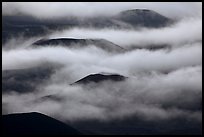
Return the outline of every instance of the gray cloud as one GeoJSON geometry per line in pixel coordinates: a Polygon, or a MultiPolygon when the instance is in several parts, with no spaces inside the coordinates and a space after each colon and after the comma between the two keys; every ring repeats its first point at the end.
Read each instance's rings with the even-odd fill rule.
{"type": "Polygon", "coordinates": [[[202,65],[202,50],[201,44],[194,44],[187,48],[183,47],[173,50],[170,52],[163,50],[153,52],[145,50],[137,50],[125,53],[126,54],[118,54],[114,55],[107,53],[100,49],[94,48],[86,48],[79,50],[72,50],[61,47],[52,48],[54,47],[34,49],[23,49],[6,51],[2,51],[2,70],[28,68],[33,66],[38,65],[45,61],[56,63],[60,63],[67,66],[71,69],[76,70],[83,74],[83,70],[88,71],[85,73],[92,72],[96,72],[96,70],[106,71],[106,70],[110,69],[110,70],[122,73],[123,71],[131,75],[139,71],[167,71],[167,72],[172,70],[191,65],[202,65]],[[89,66],[88,70],[86,68],[89,66]]]}
{"type": "Polygon", "coordinates": [[[65,83],[58,84],[54,83],[48,83],[50,84],[42,88],[43,90],[39,92],[26,94],[3,94],[3,103],[7,105],[7,113],[18,112],[37,111],[51,115],[61,119],[70,121],[90,119],[109,120],[118,119],[134,115],[148,120],[161,119],[169,119],[180,116],[200,121],[202,120],[202,111],[193,111],[191,109],[200,104],[202,91],[202,80],[200,76],[201,70],[201,66],[197,67],[189,67],[184,69],[180,69],[167,75],[158,74],[154,74],[146,76],[138,76],[130,79],[124,82],[118,83],[105,82],[97,86],[91,85],[86,87],[74,86],[70,86],[65,83]],[[49,94],[53,94],[62,99],[61,101],[57,101],[49,99],[44,99],[40,101],[36,102],[39,98],[49,94]]]}
{"type": "Polygon", "coordinates": [[[83,38],[103,38],[115,43],[126,48],[127,47],[131,45],[143,46],[144,47],[148,45],[155,44],[153,45],[167,44],[176,47],[195,42],[197,41],[198,42],[202,40],[202,19],[197,19],[189,18],[183,20],[172,26],[167,27],[159,29],[146,29],[144,28],[140,30],[125,30],[109,29],[105,29],[95,30],[97,29],[74,28],[70,30],[67,30],[56,32],[47,37],[50,38],[66,37],[83,38]]]}
{"type": "Polygon", "coordinates": [[[51,18],[55,17],[76,16],[84,17],[87,16],[110,15],[113,15],[125,10],[136,8],[145,8],[154,10],[162,14],[171,18],[180,18],[192,16],[202,16],[202,3],[190,2],[191,3],[185,2],[186,3],[180,2],[126,2],[113,2],[115,3],[107,2],[59,2],[61,3],[53,2],[11,2],[7,3],[5,1],[2,5],[2,10],[3,14],[11,15],[14,14],[22,13],[40,18],[51,18]]]}
{"type": "Polygon", "coordinates": [[[28,68],[40,65],[46,61],[52,63],[61,63],[63,67],[57,70],[47,82],[48,83],[38,87],[35,93],[21,94],[15,93],[3,94],[4,113],[39,111],[65,121],[75,121],[89,119],[107,120],[120,119],[131,116],[137,116],[147,120],[162,119],[169,119],[181,116],[198,121],[201,121],[202,112],[192,110],[196,107],[200,105],[202,90],[202,80],[201,76],[202,70],[202,48],[200,44],[192,44],[194,45],[177,48],[167,52],[164,50],[153,51],[143,50],[137,50],[121,54],[113,54],[107,53],[100,49],[89,47],[82,49],[68,49],[60,47],[50,47],[34,49],[20,49],[5,51],[2,52],[2,64],[3,70],[28,68]],[[83,77],[92,73],[98,73],[101,72],[114,72],[130,77],[127,81],[118,83],[106,82],[96,86],[92,84],[86,87],[76,86],[70,86],[69,84],[83,77]],[[62,100],[43,99],[41,101],[40,98],[49,95],[54,95],[62,100]],[[162,74],[166,71],[169,74],[162,74]]]}
{"type": "Polygon", "coordinates": [[[21,94],[14,91],[9,93],[2,93],[3,113],[38,111],[65,121],[72,121],[96,119],[105,121],[117,119],[123,119],[127,117],[134,116],[147,120],[159,120],[172,119],[178,117],[182,117],[202,122],[202,111],[200,108],[202,100],[202,23],[201,17],[195,18],[200,12],[202,3],[135,3],[118,3],[114,4],[102,3],[35,3],[3,3],[3,14],[25,13],[42,18],[51,17],[52,13],[54,17],[71,15],[82,16],[105,15],[110,12],[116,13],[122,10],[139,7],[146,8],[150,8],[168,16],[182,18],[178,23],[171,26],[160,29],[148,29],[142,28],[138,30],[95,29],[77,28],[73,28],[68,30],[58,31],[43,37],[52,38],[64,37],[85,38],[103,38],[115,43],[125,48],[129,48],[132,45],[139,45],[144,47],[150,44],[160,45],[165,44],[172,46],[172,48],[152,51],[145,49],[139,49],[117,54],[108,53],[103,50],[93,46],[89,46],[81,49],[71,49],[59,46],[54,47],[28,48],[31,43],[42,37],[36,37],[28,39],[20,38],[15,38],[6,43],[2,49],[2,70],[23,69],[44,65],[47,63],[60,65],[46,82],[39,85],[34,93],[27,93],[21,94]],[[102,72],[118,73],[130,78],[122,82],[103,82],[98,85],[92,84],[85,86],[70,86],[70,84],[81,78],[93,73],[99,73],[102,72]],[[47,98],[40,99],[50,95],[54,96],[58,99],[47,98]],[[48,6],[51,8],[44,8],[48,6]]]}

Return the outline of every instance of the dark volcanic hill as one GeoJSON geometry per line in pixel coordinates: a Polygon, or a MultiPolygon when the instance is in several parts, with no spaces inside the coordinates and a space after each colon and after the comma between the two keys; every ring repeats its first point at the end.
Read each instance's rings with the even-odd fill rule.
{"type": "Polygon", "coordinates": [[[89,46],[95,46],[104,50],[111,52],[115,52],[120,53],[125,51],[125,49],[111,42],[104,39],[82,39],[66,38],[58,38],[56,39],[44,39],[37,41],[32,44],[32,47],[47,46],[61,46],[73,48],[77,48],[89,46]]]}
{"type": "Polygon", "coordinates": [[[92,74],[90,75],[89,75],[73,83],[74,84],[87,84],[91,82],[98,83],[100,82],[109,80],[110,81],[122,81],[126,79],[127,78],[121,75],[115,74],[106,74],[108,75],[100,74],[92,74]]]}
{"type": "Polygon", "coordinates": [[[139,28],[137,27],[142,27],[155,28],[164,27],[173,23],[173,21],[166,17],[154,11],[146,9],[132,9],[134,10],[129,10],[121,12],[116,18],[118,18],[117,19],[132,25],[134,27],[139,28]]]}
{"type": "Polygon", "coordinates": [[[72,28],[73,27],[82,27],[101,28],[99,29],[106,28],[128,29],[132,29],[141,27],[156,28],[168,26],[174,22],[173,20],[166,17],[158,13],[151,10],[143,9],[132,9],[134,10],[130,10],[124,11],[114,16],[106,16],[94,17],[86,18],[72,17],[53,19],[39,19],[32,17],[24,15],[12,16],[2,16],[2,42],[4,43],[9,39],[16,36],[23,35],[26,37],[40,36],[42,35],[49,34],[51,30],[52,31],[72,28]]]}
{"type": "Polygon", "coordinates": [[[40,113],[33,112],[31,113],[14,114],[4,115],[2,117],[2,125],[3,135],[46,135],[80,135],[81,133],[75,129],[53,118],[52,118],[40,113]]]}

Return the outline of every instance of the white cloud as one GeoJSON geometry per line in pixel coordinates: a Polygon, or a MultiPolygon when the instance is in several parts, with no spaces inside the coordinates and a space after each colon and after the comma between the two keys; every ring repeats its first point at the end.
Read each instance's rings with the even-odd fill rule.
{"type": "Polygon", "coordinates": [[[180,69],[167,75],[156,74],[145,76],[138,76],[134,78],[131,78],[124,82],[115,83],[107,82],[102,83],[96,86],[92,85],[85,87],[75,86],[71,86],[67,83],[50,83],[49,85],[42,87],[41,92],[38,92],[26,94],[3,94],[3,104],[7,104],[7,113],[18,112],[38,111],[50,115],[55,116],[56,118],[70,121],[90,119],[109,120],[120,119],[134,115],[148,120],[169,119],[180,116],[200,121],[202,120],[201,116],[203,112],[190,110],[200,104],[202,92],[202,78],[199,76],[202,70],[200,65],[197,67],[189,67],[185,69],[180,69]],[[52,94],[62,99],[61,101],[54,101],[50,99],[46,99],[36,102],[38,98],[51,94],[52,94]]]}
{"type": "Polygon", "coordinates": [[[158,45],[163,44],[167,44],[172,46],[175,47],[190,43],[203,40],[202,39],[202,19],[195,19],[191,18],[189,19],[185,19],[172,26],[167,27],[159,29],[152,29],[130,30],[124,30],[108,29],[104,29],[96,30],[98,29],[75,28],[67,30],[56,32],[47,37],[50,38],[68,37],[81,38],[103,38],[126,48],[128,46],[133,45],[142,46],[146,46],[151,44],[158,45]]]}
{"type": "Polygon", "coordinates": [[[26,48],[38,38],[24,39],[25,38],[14,39],[4,45],[2,49],[2,73],[4,70],[30,68],[43,65],[47,62],[61,65],[43,85],[43,83],[38,87],[34,93],[19,94],[14,92],[10,93],[3,92],[2,97],[3,109],[3,113],[38,111],[60,119],[70,121],[90,119],[105,120],[122,119],[131,116],[136,116],[148,120],[169,119],[177,117],[183,117],[202,122],[202,112],[199,108],[202,101],[202,22],[201,17],[197,18],[192,18],[200,14],[202,3],[155,3],[157,4],[149,3],[118,3],[114,4],[102,3],[13,3],[3,3],[3,14],[11,14],[21,12],[36,16],[41,18],[48,17],[66,16],[73,14],[79,16],[105,15],[110,12],[115,10],[115,13],[133,7],[151,8],[164,14],[173,17],[192,17],[183,19],[175,25],[159,29],[124,30],[106,29],[94,29],[76,28],[52,33],[45,37],[51,38],[64,37],[87,38],[103,38],[115,43],[126,48],[131,45],[147,46],[149,44],[153,44],[157,45],[164,44],[172,45],[172,49],[157,50],[153,51],[144,49],[134,50],[124,53],[116,54],[108,53],[102,50],[92,46],[79,49],[71,49],[59,46],[55,47],[26,48]],[[79,79],[92,73],[98,73],[101,72],[107,72],[118,73],[129,77],[130,78],[122,82],[104,82],[98,85],[91,84],[87,86],[70,86],[70,84],[79,79]],[[41,101],[40,98],[49,95],[54,95],[62,100],[43,99],[41,101]],[[103,10],[105,6],[107,10],[103,10]]]}
{"type": "Polygon", "coordinates": [[[27,68],[31,67],[36,66],[45,62],[49,62],[62,64],[67,66],[70,71],[79,70],[77,73],[82,74],[86,71],[86,74],[93,72],[100,71],[112,70],[118,72],[127,74],[132,75],[137,72],[144,71],[142,72],[155,71],[162,71],[167,72],[182,67],[200,65],[202,64],[202,48],[200,44],[195,44],[187,48],[181,48],[173,50],[170,52],[164,51],[166,50],[161,50],[153,52],[144,50],[137,50],[123,54],[118,54],[112,55],[104,52],[103,50],[89,47],[84,49],[76,50],[72,50],[61,47],[53,47],[33,49],[23,49],[6,51],[2,51],[2,70],[27,68]]]}
{"type": "Polygon", "coordinates": [[[187,3],[189,2],[182,3],[184,2],[129,2],[113,2],[115,3],[109,2],[28,2],[4,2],[2,5],[2,10],[3,14],[15,14],[22,13],[34,16],[41,18],[45,18],[62,17],[73,15],[82,17],[87,16],[110,15],[116,14],[122,11],[135,8],[145,8],[154,10],[162,14],[171,18],[180,18],[192,16],[202,16],[202,3],[197,2],[191,3],[193,2],[187,3]]]}
{"type": "Polygon", "coordinates": [[[131,51],[124,54],[111,54],[99,49],[93,47],[89,47],[82,49],[71,49],[60,47],[45,47],[34,49],[26,49],[2,50],[2,66],[3,70],[28,68],[44,64],[44,62],[57,63],[62,64],[61,68],[57,70],[45,84],[38,87],[34,93],[24,94],[8,94],[4,93],[2,98],[4,113],[23,112],[38,111],[54,117],[61,120],[70,121],[90,119],[107,120],[122,119],[131,116],[137,116],[147,120],[169,119],[181,116],[198,121],[202,120],[201,116],[203,112],[192,110],[200,105],[202,90],[202,48],[200,44],[195,43],[189,46],[182,46],[169,51],[163,50],[154,51],[142,50],[131,51]],[[99,72],[115,72],[130,77],[124,82],[114,83],[108,81],[96,86],[90,85],[86,87],[68,85],[75,81],[91,73],[97,73],[99,72]],[[44,99],[40,101],[37,99],[48,95],[53,95],[63,100],[58,100],[44,99]],[[159,72],[169,72],[165,74],[159,72]]]}

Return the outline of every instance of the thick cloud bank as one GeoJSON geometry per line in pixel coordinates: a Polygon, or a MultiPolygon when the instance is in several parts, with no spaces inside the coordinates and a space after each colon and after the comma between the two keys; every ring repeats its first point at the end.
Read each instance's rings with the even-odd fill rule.
{"type": "Polygon", "coordinates": [[[44,62],[57,63],[61,64],[63,67],[55,72],[45,85],[39,87],[35,93],[29,93],[23,94],[15,93],[3,94],[3,104],[5,104],[4,113],[35,111],[41,112],[67,120],[99,119],[104,120],[110,120],[135,115],[148,119],[152,119],[156,118],[163,119],[173,118],[178,116],[182,116],[200,121],[202,113],[200,109],[193,110],[201,105],[202,97],[202,80],[201,76],[202,72],[202,57],[201,45],[197,44],[188,47],[183,47],[167,52],[164,50],[155,51],[137,50],[123,54],[110,55],[100,49],[94,48],[87,48],[79,50],[71,50],[61,47],[53,48],[25,49],[3,51],[3,70],[28,68],[40,65],[44,62]],[[122,74],[130,78],[126,81],[117,83],[111,82],[106,82],[97,85],[79,86],[68,85],[83,77],[92,73],[99,73],[102,72],[109,72],[122,74]],[[59,100],[48,99],[39,99],[49,95],[53,95],[59,98],[59,100]]]}
{"type": "Polygon", "coordinates": [[[2,5],[2,11],[4,15],[25,14],[34,16],[40,18],[47,18],[71,16],[87,17],[94,16],[103,15],[108,16],[116,14],[122,11],[131,9],[135,8],[150,9],[158,12],[162,14],[171,18],[180,18],[192,16],[202,16],[202,3],[191,3],[167,2],[133,2],[113,2],[115,3],[107,2],[72,2],[59,2],[61,3],[53,2],[28,2],[30,3],[24,2],[12,2],[6,3],[5,1],[2,5]]]}
{"type": "MultiPolygon", "coordinates": [[[[201,3],[165,3],[72,3],[3,3],[3,14],[9,14],[24,13],[42,18],[46,18],[72,15],[81,16],[106,15],[113,11],[117,12],[133,8],[150,8],[170,17],[182,18],[180,21],[173,25],[162,28],[152,29],[142,28],[138,30],[97,29],[91,28],[90,29],[78,27],[53,32],[43,37],[34,37],[29,39],[23,38],[15,38],[7,42],[2,48],[2,74],[8,71],[28,69],[40,66],[46,67],[50,65],[58,66],[52,72],[51,76],[42,83],[37,86],[33,92],[20,93],[16,91],[3,92],[2,97],[3,114],[18,112],[38,111],[65,121],[75,121],[92,120],[111,121],[117,119],[125,119],[129,117],[137,117],[142,119],[151,121],[172,119],[177,118],[182,118],[195,121],[199,123],[202,121],[202,32],[201,3]],[[110,53],[94,46],[88,46],[76,49],[65,47],[59,45],[33,48],[29,46],[37,40],[43,38],[63,38],[61,37],[78,38],[94,38],[105,39],[118,45],[126,49],[125,53],[110,53]],[[92,83],[85,85],[69,85],[88,75],[101,72],[116,73],[128,77],[126,80],[118,82],[109,81],[105,81],[101,83],[92,83]],[[150,45],[155,46],[167,45],[167,47],[155,50],[150,50],[145,47],[150,45]]],[[[12,75],[8,82],[12,82],[16,80],[12,75]]],[[[33,85],[33,82],[27,84],[33,85]]]]}
{"type": "Polygon", "coordinates": [[[103,38],[115,43],[119,45],[124,47],[134,45],[142,47],[142,46],[153,45],[157,46],[158,45],[165,44],[170,45],[173,47],[180,46],[184,46],[182,45],[196,42],[200,42],[202,39],[202,18],[198,18],[196,19],[192,18],[188,18],[188,19],[181,20],[181,21],[173,25],[164,28],[156,29],[152,29],[142,28],[139,30],[125,30],[109,29],[105,29],[95,30],[97,29],[74,28],[70,30],[66,30],[58,32],[59,33],[55,32],[49,36],[47,37],[51,38],[64,37],[85,38],[103,38]]]}

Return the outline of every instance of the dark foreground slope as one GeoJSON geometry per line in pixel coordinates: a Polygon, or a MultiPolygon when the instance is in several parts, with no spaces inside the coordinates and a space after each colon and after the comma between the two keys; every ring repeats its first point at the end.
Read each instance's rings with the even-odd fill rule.
{"type": "Polygon", "coordinates": [[[81,133],[75,129],[57,120],[40,113],[33,112],[33,113],[12,114],[2,116],[2,125],[3,135],[80,135],[81,133]]]}
{"type": "Polygon", "coordinates": [[[82,132],[87,134],[114,135],[202,135],[202,124],[203,123],[192,120],[180,117],[181,118],[175,118],[173,119],[149,121],[143,120],[141,118],[133,117],[128,117],[130,118],[126,118],[118,120],[114,120],[106,122],[98,121],[94,120],[78,122],[74,123],[74,126],[82,132]]]}

